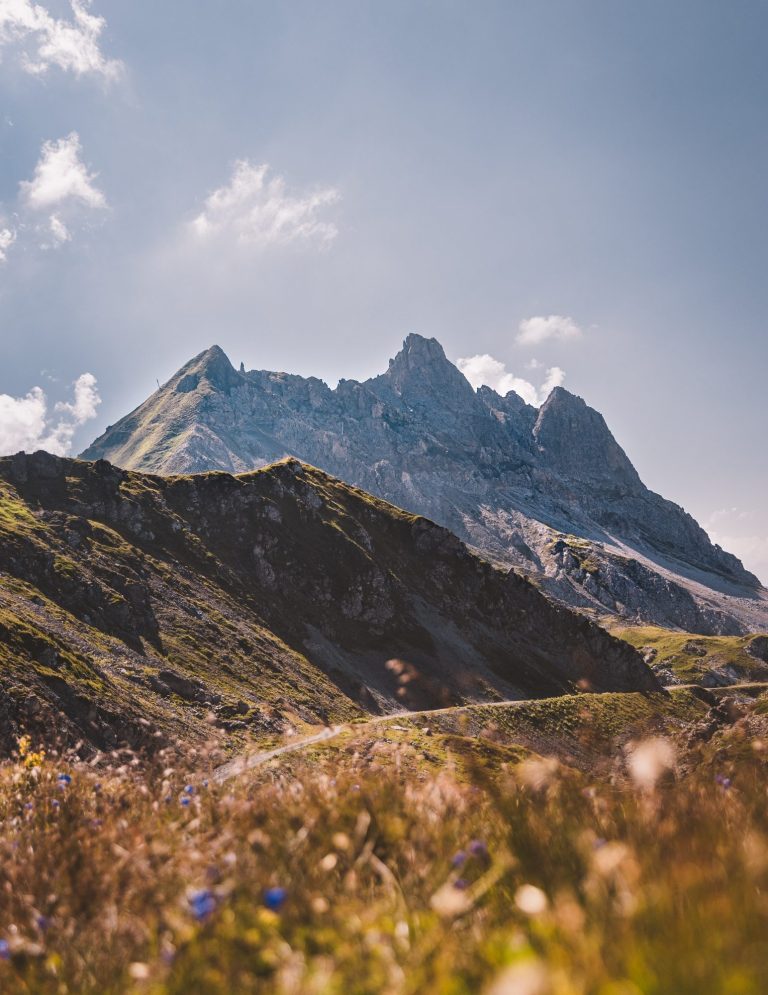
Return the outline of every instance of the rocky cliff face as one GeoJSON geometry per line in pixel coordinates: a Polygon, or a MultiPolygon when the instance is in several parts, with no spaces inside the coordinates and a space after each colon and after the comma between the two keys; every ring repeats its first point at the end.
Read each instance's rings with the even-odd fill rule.
{"type": "Polygon", "coordinates": [[[534,578],[552,597],[581,610],[708,633],[736,633],[768,627],[768,594],[736,558],[718,547],[683,509],[647,489],[599,414],[563,388],[556,388],[541,409],[531,408],[512,392],[503,397],[485,386],[476,391],[446,357],[438,341],[411,334],[385,373],[365,382],[343,381],[333,390],[318,379],[265,371],[236,371],[218,346],[198,355],[140,407],[112,427],[83,454],[84,459],[105,458],[121,466],[164,474],[197,472],[215,469],[242,472],[292,454],[398,505],[443,524],[490,557],[534,578]]]}
{"type": "Polygon", "coordinates": [[[482,560],[443,527],[403,512],[293,459],[238,478],[225,473],[164,477],[127,472],[104,462],[87,463],[40,454],[0,458],[0,748],[9,749],[21,728],[105,747],[179,737],[185,741],[349,718],[366,713],[555,694],[571,689],[634,690],[657,688],[656,680],[635,650],[586,620],[550,603],[533,585],[482,560]]]}

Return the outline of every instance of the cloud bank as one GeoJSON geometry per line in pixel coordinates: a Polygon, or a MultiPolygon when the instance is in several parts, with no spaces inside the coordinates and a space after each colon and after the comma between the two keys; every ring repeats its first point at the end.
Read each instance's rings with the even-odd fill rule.
{"type": "Polygon", "coordinates": [[[43,449],[56,455],[66,455],[70,452],[74,435],[78,428],[95,417],[101,400],[98,392],[96,379],[91,373],[84,373],[73,383],[73,401],[56,403],[51,411],[45,392],[39,387],[34,387],[23,397],[16,398],[0,393],[0,455],[8,455],[22,450],[28,452],[43,449]]]}
{"type": "Polygon", "coordinates": [[[123,67],[120,61],[105,58],[100,48],[99,40],[106,23],[104,19],[90,13],[90,0],[71,0],[72,19],[67,20],[54,17],[45,7],[27,0],[0,0],[0,48],[16,48],[20,53],[22,67],[30,74],[42,75],[54,67],[78,76],[95,75],[111,81],[120,75],[123,67]]]}
{"type": "Polygon", "coordinates": [[[217,237],[230,240],[242,245],[261,248],[288,243],[306,243],[325,248],[338,236],[336,224],[321,218],[320,213],[340,200],[340,192],[334,188],[326,187],[296,195],[288,194],[283,176],[268,177],[269,167],[266,163],[255,166],[245,159],[236,163],[229,183],[217,189],[206,199],[203,210],[191,223],[192,232],[200,241],[207,241],[217,237]]]}
{"type": "Polygon", "coordinates": [[[578,338],[582,335],[582,331],[578,324],[570,317],[558,315],[551,315],[547,316],[534,316],[520,322],[519,329],[516,340],[519,344],[528,345],[536,345],[548,340],[565,340],[578,338]]]}
{"type": "MultiPolygon", "coordinates": [[[[543,381],[538,387],[528,380],[518,377],[507,371],[504,363],[487,354],[479,354],[471,357],[459,358],[456,365],[475,389],[485,384],[503,396],[510,391],[514,391],[528,404],[538,407],[544,402],[555,387],[562,385],[565,379],[565,373],[560,367],[554,366],[546,370],[543,381]]],[[[532,369],[540,368],[541,364],[532,365],[533,361],[527,365],[532,369]]]]}

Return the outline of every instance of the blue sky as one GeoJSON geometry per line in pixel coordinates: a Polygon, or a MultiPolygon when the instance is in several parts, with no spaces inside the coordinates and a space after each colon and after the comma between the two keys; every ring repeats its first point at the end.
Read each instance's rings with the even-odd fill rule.
{"type": "Polygon", "coordinates": [[[768,193],[767,60],[768,6],[763,2],[581,0],[284,2],[149,3],[0,0],[0,396],[0,446],[12,447],[20,435],[76,452],[195,353],[217,341],[237,364],[359,379],[381,371],[408,331],[437,336],[452,359],[472,359],[469,375],[541,395],[558,379],[601,411],[649,486],[684,505],[725,545],[768,580],[768,472],[765,465],[768,283],[765,279],[768,193]]]}

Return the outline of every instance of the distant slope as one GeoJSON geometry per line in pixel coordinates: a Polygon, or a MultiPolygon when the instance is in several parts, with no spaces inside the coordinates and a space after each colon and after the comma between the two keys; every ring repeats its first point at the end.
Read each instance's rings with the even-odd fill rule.
{"type": "Polygon", "coordinates": [[[700,636],[649,626],[622,627],[612,626],[610,632],[639,650],[665,686],[676,683],[697,684],[707,687],[722,687],[740,683],[765,682],[768,678],[768,636],[700,636]]]}
{"type": "Polygon", "coordinates": [[[334,391],[320,380],[282,373],[236,370],[216,345],[193,359],[136,410],[111,427],[82,454],[85,459],[105,458],[127,468],[166,474],[213,470],[246,471],[291,454],[409,510],[440,522],[490,557],[533,577],[554,598],[576,608],[695,632],[736,634],[768,628],[768,594],[735,557],[716,546],[685,510],[647,489],[600,414],[563,388],[555,389],[541,409],[530,408],[513,391],[502,397],[486,386],[475,392],[434,340],[411,334],[384,374],[362,383],[342,380],[334,391]]]}
{"type": "Polygon", "coordinates": [[[556,694],[576,688],[595,690],[650,689],[659,686],[635,650],[584,619],[552,604],[525,580],[496,569],[473,554],[451,533],[293,460],[238,477],[222,473],[164,478],[120,470],[105,462],[87,463],[38,453],[0,459],[0,736],[6,750],[22,726],[109,746],[122,739],[138,743],[157,733],[192,741],[230,733],[277,731],[297,722],[326,722],[371,712],[556,694]]]}

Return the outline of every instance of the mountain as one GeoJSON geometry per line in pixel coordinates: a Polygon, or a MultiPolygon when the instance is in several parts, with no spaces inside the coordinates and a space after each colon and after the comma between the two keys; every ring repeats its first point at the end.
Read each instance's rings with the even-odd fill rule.
{"type": "Polygon", "coordinates": [[[715,546],[689,513],[646,488],[599,413],[559,386],[538,410],[511,391],[503,397],[486,386],[475,391],[434,340],[410,334],[385,373],[364,382],[342,380],[334,390],[319,379],[275,372],[236,370],[217,345],[195,357],[142,405],[109,429],[82,454],[83,459],[106,459],[125,468],[168,474],[220,470],[242,473],[290,454],[406,509],[444,525],[493,560],[529,576],[554,599],[583,611],[706,634],[739,634],[768,628],[768,594],[737,558],[715,546]]]}
{"type": "Polygon", "coordinates": [[[550,603],[532,584],[481,559],[444,528],[392,506],[293,459],[239,477],[224,473],[163,477],[121,470],[103,461],[89,463],[38,453],[0,459],[0,746],[7,751],[22,728],[50,738],[83,739],[103,749],[124,740],[138,746],[153,738],[194,742],[239,733],[280,731],[297,724],[335,721],[366,713],[558,694],[566,690],[645,690],[659,687],[637,652],[590,622],[550,603]]]}

